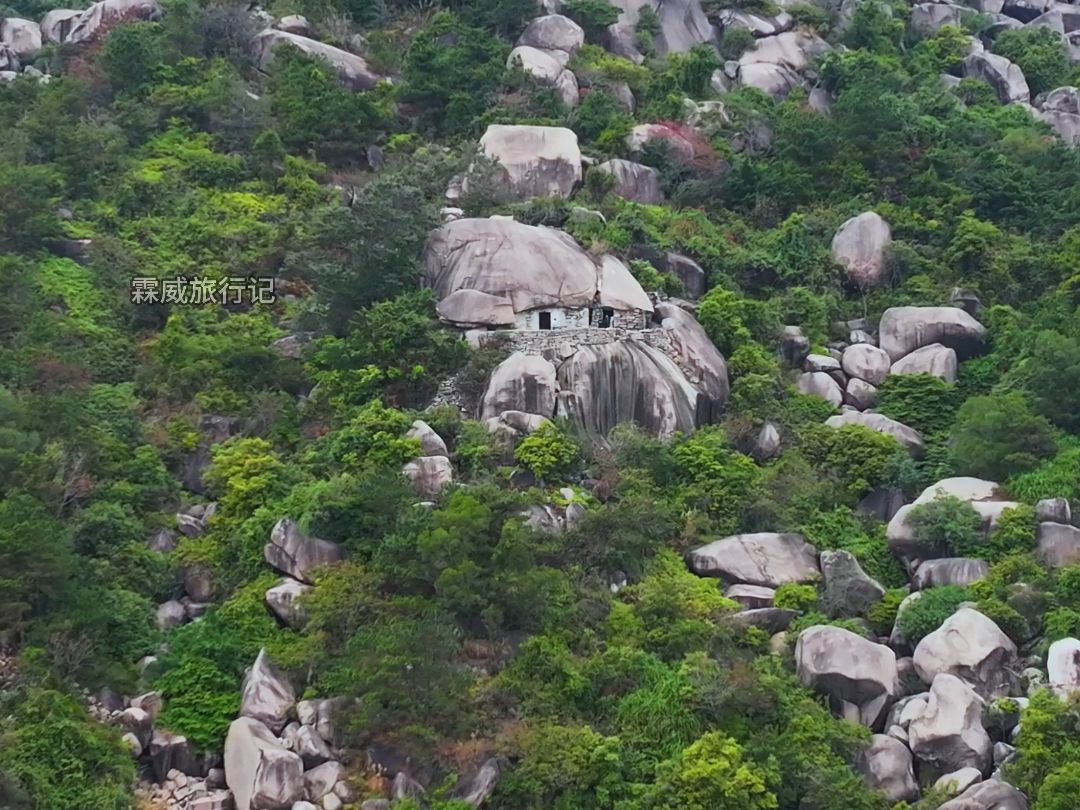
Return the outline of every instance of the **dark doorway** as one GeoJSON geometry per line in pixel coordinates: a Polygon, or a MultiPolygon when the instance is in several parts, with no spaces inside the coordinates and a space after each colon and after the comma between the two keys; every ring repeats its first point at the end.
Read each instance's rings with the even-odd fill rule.
{"type": "Polygon", "coordinates": [[[601,310],[600,325],[601,328],[607,328],[611,327],[614,319],[614,309],[605,307],[601,310]]]}
{"type": "Polygon", "coordinates": [[[539,330],[551,330],[552,326],[551,319],[551,312],[541,312],[539,315],[539,330]]]}

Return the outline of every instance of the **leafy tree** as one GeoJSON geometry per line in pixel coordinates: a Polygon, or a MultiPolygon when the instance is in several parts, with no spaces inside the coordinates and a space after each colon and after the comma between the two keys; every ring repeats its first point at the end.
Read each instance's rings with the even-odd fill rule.
{"type": "Polygon", "coordinates": [[[546,423],[523,439],[515,450],[515,458],[541,480],[555,472],[567,470],[578,455],[578,445],[553,423],[546,423]]]}
{"type": "Polygon", "coordinates": [[[897,624],[904,637],[914,644],[937,629],[956,611],[960,604],[969,598],[968,592],[961,586],[948,585],[928,589],[920,592],[921,596],[904,608],[897,617],[897,624]]]}
{"type": "Polygon", "coordinates": [[[1023,373],[1026,388],[1030,391],[1034,410],[1058,426],[1075,433],[1080,429],[1080,420],[1069,403],[1074,402],[1080,390],[1080,342],[1056,332],[1047,330],[1037,335],[1028,357],[1024,362],[1023,373]]]}
{"type": "Polygon", "coordinates": [[[928,374],[894,374],[888,376],[879,388],[879,412],[913,428],[926,437],[946,431],[951,427],[959,404],[955,387],[936,376],[928,374]]]}
{"type": "Polygon", "coordinates": [[[770,789],[776,779],[775,766],[771,764],[764,767],[744,760],[744,751],[737,741],[721,732],[709,732],[685,749],[677,759],[662,768],[658,778],[657,792],[661,797],[655,806],[699,810],[770,810],[778,807],[777,797],[770,789]]]}
{"type": "Polygon", "coordinates": [[[1063,39],[1051,29],[1041,28],[1022,28],[1003,32],[994,39],[993,51],[1018,65],[1023,72],[1033,96],[1068,84],[1071,68],[1063,39]]]}
{"type": "Polygon", "coordinates": [[[1011,474],[1033,469],[1040,459],[1053,454],[1055,447],[1052,428],[1046,419],[1033,413],[1023,396],[1016,392],[1005,394],[974,397],[967,400],[958,411],[953,431],[953,452],[961,471],[993,480],[1002,480],[1011,474]]]}

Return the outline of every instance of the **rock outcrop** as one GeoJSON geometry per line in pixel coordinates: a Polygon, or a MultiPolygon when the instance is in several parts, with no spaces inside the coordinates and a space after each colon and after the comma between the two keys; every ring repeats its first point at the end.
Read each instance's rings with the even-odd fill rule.
{"type": "Polygon", "coordinates": [[[227,783],[233,794],[236,810],[286,810],[302,799],[304,791],[303,762],[297,754],[286,749],[264,724],[250,717],[239,717],[230,725],[224,748],[224,761],[227,783]]]}
{"type": "Polygon", "coordinates": [[[962,309],[954,307],[909,307],[892,307],[883,313],[879,323],[880,346],[895,362],[919,348],[937,343],[955,350],[959,359],[966,359],[980,353],[983,349],[986,331],[984,326],[962,309]]]}
{"type": "Polygon", "coordinates": [[[958,367],[958,362],[955,350],[937,343],[933,343],[915,350],[897,360],[891,367],[890,374],[913,374],[924,373],[933,375],[951,383],[956,382],[958,367]]]}
{"type": "Polygon", "coordinates": [[[667,332],[678,355],[682,369],[688,369],[691,375],[690,381],[707,401],[699,404],[699,410],[706,407],[710,413],[698,415],[710,417],[717,415],[728,398],[730,387],[726,361],[698,321],[686,310],[670,302],[663,302],[655,305],[655,315],[660,321],[660,325],[667,332]]]}
{"type": "Polygon", "coordinates": [[[613,159],[597,165],[597,170],[614,178],[612,193],[625,199],[644,204],[661,204],[664,198],[660,188],[659,173],[656,169],[625,159],[613,159]]]}
{"type": "Polygon", "coordinates": [[[987,51],[980,51],[967,55],[962,64],[962,73],[965,78],[979,78],[989,83],[1003,104],[1030,102],[1030,91],[1022,69],[1004,57],[987,51]]]}
{"type": "Polygon", "coordinates": [[[865,343],[860,343],[848,347],[843,353],[841,361],[843,370],[848,376],[862,380],[875,386],[881,385],[889,373],[891,362],[887,353],[878,347],[865,343]]]}
{"type": "Polygon", "coordinates": [[[938,628],[920,641],[914,652],[914,668],[924,683],[932,683],[939,674],[946,673],[960,678],[969,684],[983,697],[993,698],[1009,694],[1015,689],[1015,673],[1019,671],[1016,646],[989,617],[971,608],[960,608],[938,628]]]}
{"type": "Polygon", "coordinates": [[[151,21],[160,19],[163,12],[158,0],[100,0],[79,14],[72,24],[65,41],[73,44],[89,42],[103,35],[114,25],[122,21],[142,20],[151,21]]]}
{"type": "Polygon", "coordinates": [[[359,91],[369,90],[375,87],[380,78],[369,66],[363,58],[357,55],[307,37],[275,29],[266,29],[255,37],[252,47],[255,60],[260,68],[266,69],[272,60],[277,49],[281,47],[291,47],[310,57],[324,60],[337,74],[339,79],[344,86],[352,90],[359,91]]]}
{"type": "Polygon", "coordinates": [[[639,62],[644,58],[639,50],[636,32],[640,8],[647,5],[656,13],[659,30],[654,40],[657,56],[663,56],[670,53],[686,53],[696,45],[716,42],[716,33],[702,9],[700,0],[614,0],[612,4],[622,11],[619,18],[607,31],[607,47],[617,54],[639,62]]]}
{"type": "Polygon", "coordinates": [[[833,260],[844,268],[850,281],[861,288],[877,286],[884,283],[887,269],[886,262],[892,241],[891,229],[888,223],[875,212],[865,212],[844,222],[836,232],[831,243],[831,253],[833,260]]]}
{"type": "Polygon", "coordinates": [[[344,549],[335,543],[306,535],[301,531],[295,521],[288,518],[281,518],[275,525],[271,533],[270,541],[264,548],[264,559],[273,567],[297,580],[311,584],[312,570],[319,566],[331,564],[344,559],[344,549]]]}
{"type": "Polygon", "coordinates": [[[307,621],[307,614],[300,602],[301,598],[312,590],[312,586],[307,585],[290,578],[283,578],[279,584],[268,589],[265,593],[265,601],[273,613],[285,624],[294,628],[301,628],[307,621]]]}
{"type": "Polygon", "coordinates": [[[848,551],[823,551],[820,556],[820,567],[824,581],[823,602],[826,609],[831,616],[856,616],[864,614],[866,610],[884,596],[885,590],[883,586],[865,573],[855,557],[848,551]]]}
{"type": "Polygon", "coordinates": [[[1055,641],[1050,647],[1047,654],[1048,686],[1063,700],[1067,700],[1075,693],[1080,692],[1080,640],[1073,638],[1066,638],[1055,641]]]}
{"type": "Polygon", "coordinates": [[[981,772],[986,772],[991,762],[992,743],[982,724],[984,702],[968,684],[951,674],[939,674],[935,678],[924,706],[908,727],[908,731],[911,750],[918,759],[932,765],[940,772],[945,773],[968,767],[975,767],[981,772]]]}
{"type": "Polygon", "coordinates": [[[784,583],[809,581],[819,576],[816,549],[799,534],[762,532],[730,536],[694,549],[688,553],[688,562],[691,569],[699,575],[723,577],[727,581],[775,588],[784,583]]]}
{"type": "Polygon", "coordinates": [[[453,468],[448,456],[425,456],[413,460],[405,464],[402,469],[403,474],[409,481],[417,495],[428,500],[438,497],[453,481],[453,468]]]}
{"type": "Polygon", "coordinates": [[[979,783],[969,788],[959,796],[950,800],[939,806],[937,810],[1028,810],[1029,804],[1023,793],[1008,783],[994,779],[990,779],[979,783]]]}
{"type": "Polygon", "coordinates": [[[923,561],[915,571],[912,580],[912,587],[917,590],[950,585],[966,586],[985,577],[989,570],[989,565],[985,560],[972,558],[941,558],[923,561]]]}
{"type": "Polygon", "coordinates": [[[800,633],[795,652],[796,669],[802,683],[826,695],[834,711],[844,718],[873,728],[879,728],[890,705],[901,694],[895,654],[889,647],[872,642],[847,630],[835,626],[817,625],[800,633]]]}
{"type": "MultiPolygon", "coordinates": [[[[480,150],[487,158],[498,163],[496,195],[507,201],[527,200],[543,196],[569,196],[582,179],[582,158],[576,134],[568,128],[524,125],[493,125],[489,126],[480,141],[480,150]]],[[[465,188],[469,188],[470,178],[467,174],[465,188]]]]}
{"type": "Polygon", "coordinates": [[[890,802],[913,801],[919,797],[919,787],[915,779],[912,755],[905,744],[889,736],[876,734],[871,737],[870,745],[858,756],[857,767],[870,787],[883,793],[890,802]]]}
{"type": "Polygon", "coordinates": [[[924,444],[921,435],[913,429],[899,422],[881,414],[873,413],[862,413],[848,410],[843,413],[827,418],[825,424],[836,429],[842,428],[849,425],[858,425],[877,432],[892,436],[912,456],[918,458],[922,456],[924,451],[924,444]]]}
{"type": "Polygon", "coordinates": [[[1052,522],[1043,522],[1038,525],[1037,536],[1037,544],[1038,554],[1048,566],[1057,568],[1080,563],[1080,529],[1071,525],[1052,522]]]}
{"type": "Polygon", "coordinates": [[[287,678],[270,660],[264,648],[259,653],[253,665],[246,673],[241,686],[241,698],[240,715],[257,720],[276,733],[285,727],[296,701],[295,693],[291,684],[287,678]]]}

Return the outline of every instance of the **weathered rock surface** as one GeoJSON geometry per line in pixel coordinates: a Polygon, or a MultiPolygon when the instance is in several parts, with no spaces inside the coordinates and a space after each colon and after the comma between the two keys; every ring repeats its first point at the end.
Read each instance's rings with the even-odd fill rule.
{"type": "Polygon", "coordinates": [[[939,806],[938,810],[1028,810],[1029,806],[1024,794],[1012,786],[1004,782],[991,779],[974,785],[959,796],[939,806]]]}
{"type": "Polygon", "coordinates": [[[852,377],[847,382],[844,392],[844,403],[861,411],[875,407],[878,403],[879,393],[876,387],[860,379],[852,377]]]}
{"type": "Polygon", "coordinates": [[[833,260],[844,268],[850,281],[862,288],[880,285],[885,281],[887,256],[892,242],[891,228],[887,222],[874,212],[865,212],[844,222],[836,232],[831,243],[831,252],[833,260]]]}
{"type": "Polygon", "coordinates": [[[107,32],[113,25],[122,20],[128,21],[137,20],[151,21],[161,19],[162,9],[157,0],[101,0],[80,13],[79,17],[73,22],[65,41],[73,44],[91,41],[107,32]]]}
{"type": "Polygon", "coordinates": [[[1035,508],[1035,519],[1040,523],[1046,522],[1062,524],[1071,524],[1072,517],[1070,504],[1068,498],[1047,498],[1037,502],[1035,508]]]}
{"type": "Polygon", "coordinates": [[[1039,523],[1037,534],[1038,554],[1049,566],[1057,568],[1080,563],[1080,529],[1071,525],[1049,522],[1039,523]]]}
{"type": "Polygon", "coordinates": [[[989,569],[989,565],[985,560],[972,558],[940,558],[921,562],[912,577],[912,587],[918,590],[949,585],[966,586],[985,577],[989,569]]]}
{"type": "Polygon", "coordinates": [[[520,69],[541,83],[555,88],[564,104],[571,107],[577,105],[579,89],[576,78],[573,73],[565,68],[565,61],[552,52],[525,45],[520,45],[512,50],[507,60],[507,69],[520,69]]]}
{"type": "Polygon", "coordinates": [[[176,770],[192,776],[198,772],[196,759],[193,748],[186,737],[158,728],[152,734],[146,752],[148,754],[152,770],[158,783],[164,781],[170,771],[176,770]]]}
{"type": "Polygon", "coordinates": [[[421,451],[424,456],[448,456],[448,450],[444,440],[439,435],[430,425],[422,420],[415,420],[406,434],[407,437],[419,440],[421,447],[421,451]]]}
{"type": "Polygon", "coordinates": [[[931,764],[941,772],[950,772],[967,767],[975,767],[981,772],[988,770],[993,745],[982,723],[984,702],[968,684],[953,675],[943,673],[935,677],[925,707],[909,724],[908,731],[912,752],[918,759],[931,764]]]}
{"type": "Polygon", "coordinates": [[[983,780],[983,775],[979,770],[973,767],[966,767],[941,776],[934,784],[934,789],[947,790],[950,795],[961,794],[973,785],[983,780]]]}
{"type": "Polygon", "coordinates": [[[817,396],[824,399],[835,407],[839,407],[843,402],[843,391],[837,382],[828,374],[824,372],[808,372],[800,375],[795,385],[800,393],[810,396],[817,396]]]}
{"type": "Polygon", "coordinates": [[[744,584],[734,584],[725,589],[724,595],[748,609],[755,609],[772,607],[775,594],[775,589],[768,587],[744,584]]]}
{"type": "Polygon", "coordinates": [[[485,803],[497,787],[501,771],[498,760],[489,757],[471,777],[462,780],[453,792],[453,796],[474,807],[479,807],[485,803]]]}
{"type": "Polygon", "coordinates": [[[911,29],[922,36],[927,37],[932,35],[946,25],[960,26],[962,20],[965,16],[969,16],[974,12],[970,8],[949,3],[920,3],[912,6],[911,13],[911,29]]]}
{"type": "Polygon", "coordinates": [[[636,125],[626,137],[625,142],[630,152],[634,154],[640,153],[645,145],[653,141],[663,141],[666,145],[670,156],[683,163],[692,163],[698,155],[698,148],[678,128],[665,124],[650,123],[636,125]]]}
{"type": "Polygon", "coordinates": [[[906,745],[890,736],[876,734],[871,737],[870,745],[860,754],[856,764],[857,769],[862,773],[866,782],[872,788],[880,791],[892,802],[913,801],[919,797],[918,784],[915,779],[912,755],[906,745]]]}
{"type": "Polygon", "coordinates": [[[655,11],[660,29],[654,40],[657,56],[663,56],[670,53],[685,53],[698,44],[714,42],[716,35],[698,0],[615,0],[611,3],[621,10],[619,18],[608,30],[608,47],[617,54],[639,61],[643,58],[637,46],[636,29],[640,8],[647,5],[655,11]]]}
{"type": "Polygon", "coordinates": [[[895,653],[888,647],[872,642],[847,630],[833,626],[818,625],[803,631],[799,636],[795,652],[796,669],[802,683],[828,696],[833,710],[846,719],[874,728],[879,727],[891,703],[900,693],[895,653]]]}
{"type": "MultiPolygon", "coordinates": [[[[496,194],[506,201],[526,200],[542,196],[569,196],[582,179],[582,158],[576,134],[568,128],[524,125],[493,125],[489,126],[480,141],[480,149],[486,157],[497,162],[500,169],[496,194]]],[[[465,188],[468,189],[469,179],[467,175],[465,188]]]]}
{"type": "Polygon", "coordinates": [[[837,429],[850,425],[858,425],[893,437],[915,458],[921,457],[924,451],[924,445],[921,435],[913,429],[897,421],[876,413],[861,413],[849,411],[828,418],[824,424],[837,429]]]}
{"type": "Polygon", "coordinates": [[[155,618],[156,626],[161,630],[168,630],[176,627],[184,623],[186,619],[186,611],[184,605],[180,602],[176,600],[169,600],[159,605],[156,610],[155,618]]]}
{"type": "Polygon", "coordinates": [[[344,549],[336,543],[305,535],[294,521],[288,518],[282,518],[275,525],[271,533],[270,541],[264,548],[264,558],[270,565],[293,578],[310,584],[313,569],[319,566],[331,564],[344,559],[344,549]]]}
{"type": "Polygon", "coordinates": [[[884,587],[864,572],[857,560],[849,551],[823,551],[820,556],[820,566],[824,582],[823,604],[831,616],[860,616],[873,604],[881,599],[885,593],[884,587]]]}
{"type": "Polygon", "coordinates": [[[955,350],[938,343],[934,343],[920,348],[900,358],[893,363],[890,372],[894,374],[913,374],[924,373],[933,375],[951,383],[956,381],[958,366],[958,362],[955,350]]]}
{"type": "Polygon", "coordinates": [[[241,702],[239,714],[243,717],[255,718],[274,732],[280,731],[286,724],[296,702],[295,692],[287,677],[271,662],[265,650],[261,649],[251,668],[246,673],[241,686],[241,702]]]}
{"type": "Polygon", "coordinates": [[[380,78],[362,57],[319,41],[285,31],[266,29],[256,36],[252,45],[255,60],[260,68],[266,69],[273,59],[276,50],[280,47],[291,47],[310,57],[325,60],[337,74],[339,79],[344,86],[352,90],[359,91],[369,90],[375,87],[380,78]]]}
{"type": "Polygon", "coordinates": [[[990,618],[972,608],[960,608],[937,629],[922,639],[916,648],[913,656],[915,669],[921,679],[931,684],[939,674],[946,673],[962,679],[969,684],[982,696],[992,698],[1008,694],[1015,689],[1015,672],[1019,671],[1016,646],[990,618]]]}
{"type": "Polygon", "coordinates": [[[0,45],[5,46],[21,60],[26,61],[30,60],[42,47],[42,33],[38,23],[28,20],[11,17],[9,18],[0,18],[0,45]]]}
{"type": "Polygon", "coordinates": [[[889,373],[891,362],[889,356],[882,349],[866,343],[861,343],[847,347],[842,356],[842,368],[847,375],[863,380],[875,386],[881,385],[889,373]]]}
{"type": "Polygon", "coordinates": [[[517,45],[528,46],[547,51],[560,51],[569,57],[576,53],[585,42],[585,35],[583,30],[576,22],[565,16],[558,14],[549,14],[532,19],[517,40],[517,45]]]}
{"type": "Polygon", "coordinates": [[[224,762],[227,781],[234,797],[236,810],[286,810],[303,797],[304,789],[303,762],[297,754],[284,748],[264,724],[250,717],[240,717],[230,724],[224,747],[224,762]]]}
{"type": "Polygon", "coordinates": [[[724,358],[698,321],[689,312],[670,302],[662,302],[655,305],[655,315],[660,321],[661,326],[666,330],[678,355],[682,368],[689,369],[692,375],[690,381],[708,403],[699,403],[699,411],[707,406],[707,412],[698,414],[699,419],[709,419],[717,414],[727,401],[730,389],[727,366],[724,358]]]}
{"type": "Polygon", "coordinates": [[[265,601],[273,613],[285,624],[294,628],[301,628],[307,621],[307,613],[300,603],[302,597],[313,590],[312,586],[297,581],[291,578],[283,578],[278,584],[268,589],[265,593],[265,601]]]}
{"type": "Polygon", "coordinates": [[[53,9],[45,14],[40,23],[40,27],[43,43],[58,44],[65,41],[73,26],[83,12],[79,10],[63,9],[53,9]]]}
{"type": "Polygon", "coordinates": [[[662,352],[636,340],[623,340],[615,343],[580,347],[558,370],[558,412],[570,418],[586,435],[602,439],[619,423],[634,422],[653,435],[666,439],[677,431],[690,432],[712,411],[709,403],[687,379],[675,363],[662,352]]]}
{"type": "Polygon", "coordinates": [[[660,188],[659,173],[656,169],[625,159],[613,159],[598,165],[597,170],[614,177],[613,193],[625,199],[644,204],[661,204],[664,198],[660,188]]]}
{"type": "Polygon", "coordinates": [[[955,350],[959,359],[966,359],[980,353],[983,349],[986,328],[963,310],[955,307],[893,307],[884,312],[879,323],[879,344],[894,362],[921,347],[937,343],[955,350]]]}
{"type": "Polygon", "coordinates": [[[403,474],[409,481],[417,495],[426,499],[433,499],[439,496],[453,481],[453,468],[448,456],[427,456],[415,459],[405,464],[402,469],[403,474]]]}
{"type": "Polygon", "coordinates": [[[1066,700],[1073,694],[1080,691],[1080,640],[1073,638],[1065,638],[1054,642],[1049,649],[1047,655],[1048,684],[1062,700],[1066,700]]]}
{"type": "Polygon", "coordinates": [[[695,573],[705,576],[718,576],[735,583],[751,584],[773,588],[788,582],[806,582],[819,576],[816,549],[799,534],[762,532],[730,536],[694,549],[688,553],[689,566],[695,573]]]}
{"type": "Polygon", "coordinates": [[[554,414],[556,398],[556,368],[543,357],[515,352],[497,366],[492,373],[481,402],[480,419],[488,419],[507,411],[516,411],[547,416],[554,414]]]}
{"type": "Polygon", "coordinates": [[[1004,57],[985,51],[970,54],[963,60],[962,71],[964,78],[979,78],[989,83],[1002,103],[1006,104],[1030,101],[1030,91],[1022,69],[1004,57]]]}

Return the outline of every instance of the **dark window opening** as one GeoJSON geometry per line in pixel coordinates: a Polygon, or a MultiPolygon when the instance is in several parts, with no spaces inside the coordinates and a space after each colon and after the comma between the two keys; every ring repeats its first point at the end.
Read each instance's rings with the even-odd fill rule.
{"type": "Polygon", "coordinates": [[[601,310],[600,325],[601,328],[611,328],[614,318],[614,309],[605,307],[601,310]]]}
{"type": "Polygon", "coordinates": [[[541,312],[539,315],[539,330],[551,330],[552,326],[551,317],[551,312],[541,312]]]}

